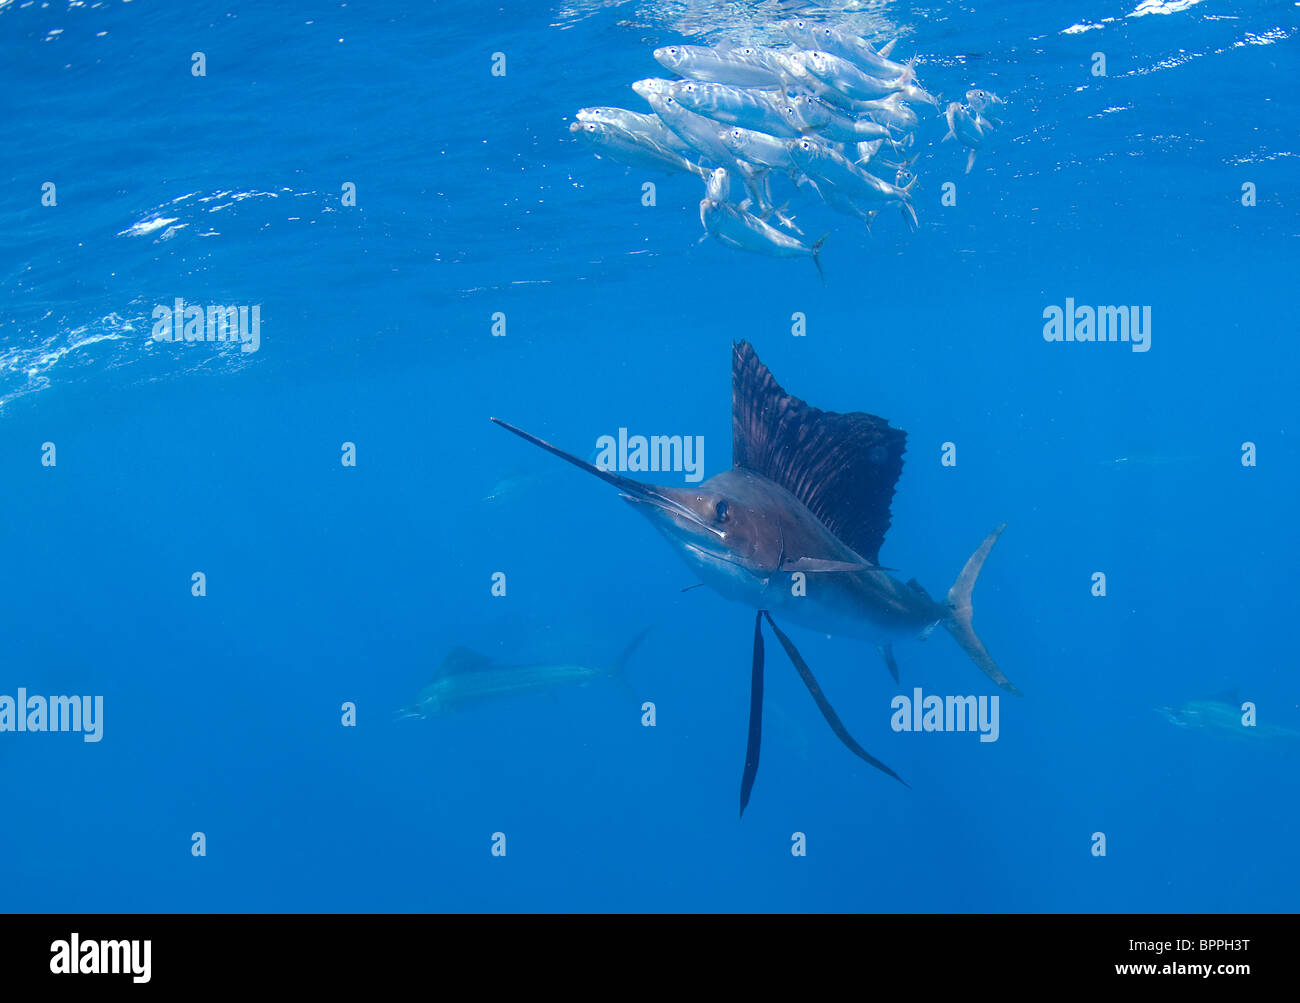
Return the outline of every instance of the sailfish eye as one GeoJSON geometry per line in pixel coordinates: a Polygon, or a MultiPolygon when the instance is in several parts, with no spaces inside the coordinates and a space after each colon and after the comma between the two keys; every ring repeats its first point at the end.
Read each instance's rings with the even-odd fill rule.
{"type": "Polygon", "coordinates": [[[716,502],[715,509],[715,515],[718,522],[723,522],[727,521],[729,512],[729,507],[728,503],[725,499],[721,499],[716,502]]]}

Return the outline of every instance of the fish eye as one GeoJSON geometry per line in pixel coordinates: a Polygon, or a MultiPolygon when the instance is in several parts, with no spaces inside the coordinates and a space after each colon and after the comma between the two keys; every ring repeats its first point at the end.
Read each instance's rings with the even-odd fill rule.
{"type": "Polygon", "coordinates": [[[715,515],[718,522],[726,522],[729,514],[729,507],[728,502],[724,499],[719,499],[715,505],[715,515]]]}

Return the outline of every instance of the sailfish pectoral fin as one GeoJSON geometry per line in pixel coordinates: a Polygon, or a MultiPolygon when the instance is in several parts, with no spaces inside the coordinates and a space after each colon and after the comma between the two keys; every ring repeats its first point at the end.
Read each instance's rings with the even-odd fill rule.
{"type": "Polygon", "coordinates": [[[751,687],[751,696],[747,747],[740,794],[740,816],[742,817],[749,800],[758,767],[761,741],[764,657],[764,644],[761,629],[763,610],[756,614],[754,636],[751,687]]]}
{"type": "Polygon", "coordinates": [[[900,682],[900,677],[899,668],[893,652],[891,644],[882,644],[878,649],[884,660],[893,680],[896,684],[900,682]]]}
{"type": "Polygon", "coordinates": [[[766,617],[768,623],[807,687],[815,702],[835,734],[848,749],[866,762],[902,783],[906,787],[910,787],[901,777],[885,764],[871,755],[857,743],[847,731],[824,695],[806,662],[790,640],[773,621],[770,615],[764,611],[761,615],[766,617]]]}

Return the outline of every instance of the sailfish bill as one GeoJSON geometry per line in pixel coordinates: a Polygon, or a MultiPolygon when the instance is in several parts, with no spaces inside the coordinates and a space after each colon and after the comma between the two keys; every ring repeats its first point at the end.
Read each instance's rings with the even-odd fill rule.
{"type": "Polygon", "coordinates": [[[878,555],[891,521],[890,510],[906,447],[906,433],[871,413],[822,411],[784,392],[747,341],[732,346],[732,467],[702,483],[684,488],[645,484],[599,468],[495,417],[494,423],[619,489],[622,497],[650,520],[706,585],[756,611],[749,728],[741,795],[742,814],[758,771],[763,687],[762,621],[766,619],[836,736],[858,757],[902,782],[895,772],[865,751],[846,731],[795,646],[775,622],[775,617],[827,634],[853,636],[876,645],[895,681],[900,677],[892,645],[899,640],[925,638],[941,623],[976,665],[1003,690],[1019,695],[973,629],[972,593],[980,571],[1005,524],[994,530],[974,553],[942,601],[934,600],[917,581],[900,581],[879,564],[878,555]],[[808,575],[805,589],[790,588],[795,573],[808,575]]]}

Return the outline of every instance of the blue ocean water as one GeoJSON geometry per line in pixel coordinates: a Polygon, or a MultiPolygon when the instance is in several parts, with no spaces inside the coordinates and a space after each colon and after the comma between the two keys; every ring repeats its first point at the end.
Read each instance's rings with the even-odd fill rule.
{"type": "Polygon", "coordinates": [[[0,693],[102,695],[102,738],[0,731],[0,908],[10,911],[794,910],[799,911],[1293,911],[1298,899],[1296,737],[1179,726],[1158,711],[1235,689],[1265,724],[1300,733],[1294,619],[1297,162],[1299,4],[1224,0],[860,4],[836,10],[770,3],[162,4],[1,2],[0,291],[0,693]],[[1008,522],[974,593],[978,632],[1024,697],[1002,696],[999,739],[890,729],[895,693],[996,694],[947,634],[899,647],[900,689],[870,644],[788,627],[850,731],[911,784],[905,789],[841,747],[770,636],[763,759],[745,818],[736,815],[748,710],[752,613],[702,588],[653,528],[601,484],[488,423],[495,414],[587,459],[604,434],[702,435],[707,476],[730,466],[730,345],[747,338],[786,389],[824,409],[881,414],[910,436],[881,561],[941,596],[986,532],[1008,522]],[[889,38],[945,103],[978,86],[1005,98],[1004,118],[970,171],[933,110],[917,125],[916,233],[888,211],[867,231],[799,193],[795,217],[811,237],[829,231],[820,264],[743,253],[700,238],[700,182],[596,158],[567,129],[580,106],[645,107],[627,85],[661,72],[650,51],[672,43],[775,42],[775,21],[794,14],[889,38]],[[607,661],[645,626],[622,687],[607,682],[508,697],[426,719],[394,720],[460,645],[502,661],[607,661]],[[153,341],[153,308],[176,300],[260,305],[260,348],[153,341]],[[1067,302],[1150,306],[1151,346],[1045,341],[1044,310],[1067,302]]]}

